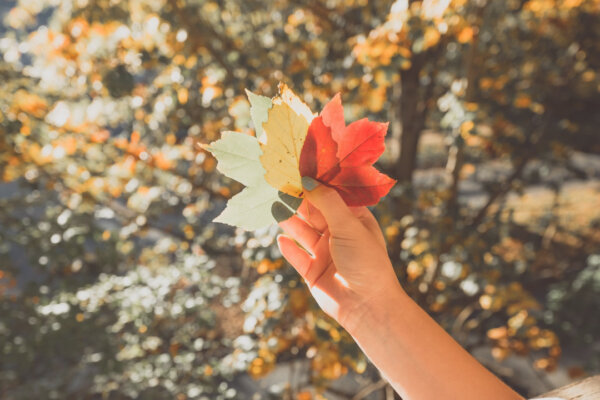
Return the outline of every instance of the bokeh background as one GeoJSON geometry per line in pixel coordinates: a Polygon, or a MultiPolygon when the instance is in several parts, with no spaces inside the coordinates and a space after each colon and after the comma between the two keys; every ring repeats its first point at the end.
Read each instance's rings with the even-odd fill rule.
{"type": "Polygon", "coordinates": [[[287,83],[317,112],[334,93],[341,92],[347,121],[363,118],[390,122],[386,153],[377,166],[399,182],[374,211],[386,236],[392,261],[406,290],[467,349],[521,394],[531,396],[600,371],[600,0],[426,0],[422,1],[312,0],[2,0],[0,7],[0,386],[1,399],[393,399],[392,392],[348,335],[318,308],[292,268],[283,261],[274,242],[278,227],[248,233],[210,222],[241,187],[215,171],[215,160],[196,145],[216,139],[224,129],[253,134],[244,88],[272,97],[280,80],[287,83]]]}

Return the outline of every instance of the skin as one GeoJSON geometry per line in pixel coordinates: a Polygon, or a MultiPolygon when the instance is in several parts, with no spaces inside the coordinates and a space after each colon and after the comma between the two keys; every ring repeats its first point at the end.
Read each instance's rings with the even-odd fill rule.
{"type": "Polygon", "coordinates": [[[523,399],[478,362],[405,293],[397,278],[387,253],[384,237],[375,218],[366,207],[347,207],[336,191],[324,185],[318,185],[312,190],[305,190],[306,198],[296,215],[280,224],[285,233],[277,238],[281,253],[305,280],[312,294],[322,309],[345,328],[401,397],[406,400],[439,399],[523,399]]]}

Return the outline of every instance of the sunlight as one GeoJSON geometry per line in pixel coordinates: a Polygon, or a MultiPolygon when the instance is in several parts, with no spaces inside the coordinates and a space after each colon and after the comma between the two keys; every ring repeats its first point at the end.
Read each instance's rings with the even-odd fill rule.
{"type": "Polygon", "coordinates": [[[348,288],[350,287],[346,279],[341,276],[337,271],[334,275],[334,278],[341,284],[345,287],[348,288]]]}

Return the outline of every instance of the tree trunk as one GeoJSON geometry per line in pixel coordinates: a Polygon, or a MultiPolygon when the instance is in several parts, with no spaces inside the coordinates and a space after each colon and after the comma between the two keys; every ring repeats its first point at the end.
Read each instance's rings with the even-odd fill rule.
{"type": "Polygon", "coordinates": [[[402,72],[400,81],[395,88],[398,93],[398,100],[394,118],[396,122],[392,128],[392,134],[399,142],[399,153],[394,170],[394,175],[400,184],[408,184],[412,182],[412,178],[416,165],[417,148],[419,139],[425,123],[425,102],[428,99],[421,99],[421,92],[419,89],[419,76],[422,66],[420,60],[414,59],[411,68],[402,72]]]}

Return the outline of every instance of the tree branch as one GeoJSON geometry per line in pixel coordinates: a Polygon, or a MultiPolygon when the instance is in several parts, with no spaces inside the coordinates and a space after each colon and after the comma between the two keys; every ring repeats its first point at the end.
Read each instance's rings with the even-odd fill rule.
{"type": "Polygon", "coordinates": [[[373,392],[381,389],[387,386],[388,382],[384,379],[381,379],[378,381],[370,384],[361,389],[353,398],[352,396],[352,400],[362,400],[373,392]]]}

